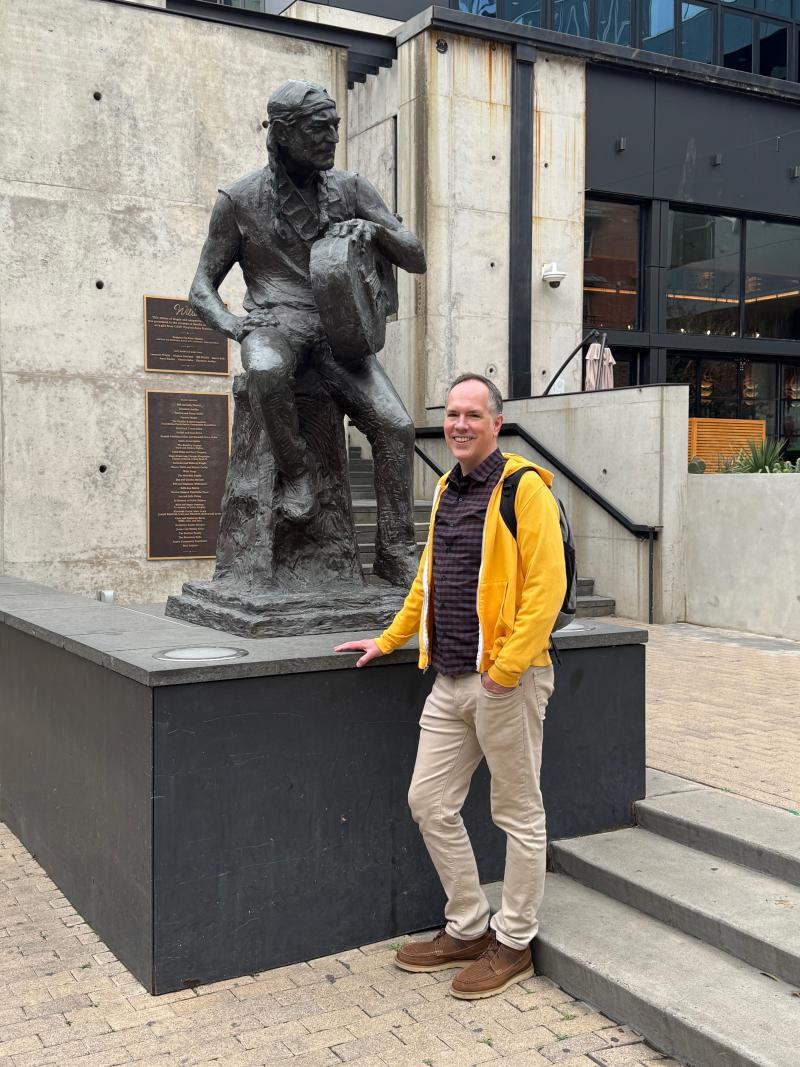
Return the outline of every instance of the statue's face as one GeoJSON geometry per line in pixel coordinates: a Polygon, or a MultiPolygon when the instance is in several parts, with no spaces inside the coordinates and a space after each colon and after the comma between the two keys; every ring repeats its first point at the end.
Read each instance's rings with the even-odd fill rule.
{"type": "Polygon", "coordinates": [[[294,165],[321,170],[327,170],[333,168],[336,146],[339,140],[338,129],[340,120],[334,106],[330,106],[298,119],[292,126],[288,127],[280,141],[284,151],[294,165]]]}

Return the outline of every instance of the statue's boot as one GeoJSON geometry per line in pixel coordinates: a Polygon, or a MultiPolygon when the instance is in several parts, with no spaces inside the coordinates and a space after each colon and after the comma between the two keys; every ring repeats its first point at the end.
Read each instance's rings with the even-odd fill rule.
{"type": "Polygon", "coordinates": [[[318,511],[318,500],[315,481],[310,471],[303,471],[295,477],[282,476],[280,510],[288,521],[300,524],[310,521],[318,511]]]}
{"type": "Polygon", "coordinates": [[[388,581],[391,585],[408,589],[415,579],[418,569],[418,561],[415,544],[396,546],[390,549],[384,548],[379,548],[374,559],[372,573],[388,581]]]}

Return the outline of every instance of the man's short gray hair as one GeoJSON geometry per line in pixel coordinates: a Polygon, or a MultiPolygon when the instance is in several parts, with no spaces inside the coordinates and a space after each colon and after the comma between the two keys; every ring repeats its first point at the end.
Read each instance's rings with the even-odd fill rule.
{"type": "Polygon", "coordinates": [[[502,414],[503,404],[502,396],[495,383],[486,377],[477,373],[468,372],[457,377],[449,386],[447,392],[448,397],[454,387],[464,382],[473,380],[483,383],[487,388],[488,392],[489,410],[494,417],[502,414]]]}

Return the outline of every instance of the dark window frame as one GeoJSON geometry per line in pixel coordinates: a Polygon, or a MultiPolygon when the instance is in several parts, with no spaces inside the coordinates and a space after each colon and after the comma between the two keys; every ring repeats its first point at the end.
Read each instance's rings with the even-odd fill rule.
{"type": "MultiPolygon", "coordinates": [[[[713,12],[712,25],[712,59],[709,65],[723,66],[723,15],[727,13],[743,16],[752,22],[751,35],[753,54],[753,74],[760,77],[760,25],[765,23],[787,28],[787,81],[800,82],[798,63],[800,56],[800,4],[797,15],[784,16],[742,7],[719,0],[688,0],[693,3],[711,8],[713,12]]],[[[643,0],[631,0],[630,35],[630,45],[621,46],[642,49],[642,20],[643,0]]],[[[682,0],[673,0],[673,24],[674,46],[671,53],[662,53],[681,57],[680,33],[682,0]]],[[[598,0],[588,0],[588,37],[583,39],[598,40],[598,0]]],[[[554,30],[554,0],[541,0],[541,13],[540,28],[554,30]]],[[[510,8],[510,0],[496,0],[497,19],[513,21],[510,8]]],[[[449,6],[459,8],[459,0],[449,0],[449,6]]]]}
{"type": "MultiPolygon", "coordinates": [[[[644,268],[647,261],[647,255],[649,247],[648,238],[650,227],[650,202],[638,198],[599,193],[588,190],[584,192],[584,243],[585,241],[585,201],[615,204],[638,208],[639,214],[637,260],[637,293],[635,327],[631,331],[612,327],[604,332],[620,337],[627,338],[626,345],[636,348],[648,347],[645,339],[648,335],[645,326],[645,310],[649,296],[647,272],[644,268]]],[[[581,290],[583,294],[583,279],[581,290]]]]}

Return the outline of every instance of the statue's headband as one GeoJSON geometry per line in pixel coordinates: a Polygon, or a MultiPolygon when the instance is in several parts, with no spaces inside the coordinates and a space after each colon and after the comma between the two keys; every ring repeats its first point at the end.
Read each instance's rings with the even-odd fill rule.
{"type": "Polygon", "coordinates": [[[270,97],[267,108],[269,120],[287,120],[304,117],[319,111],[335,108],[335,103],[324,88],[313,83],[295,80],[283,83],[270,97]]]}

